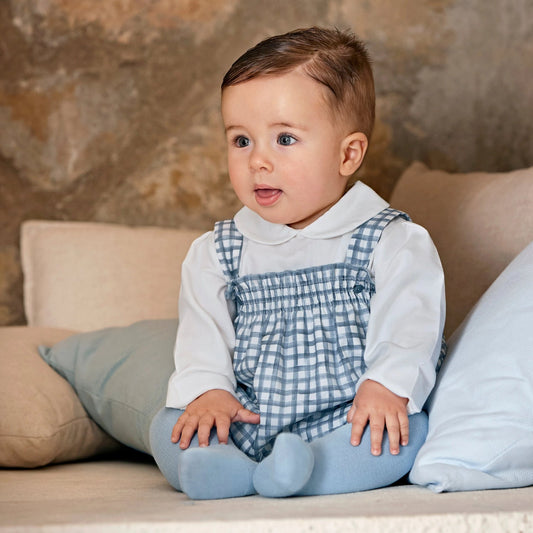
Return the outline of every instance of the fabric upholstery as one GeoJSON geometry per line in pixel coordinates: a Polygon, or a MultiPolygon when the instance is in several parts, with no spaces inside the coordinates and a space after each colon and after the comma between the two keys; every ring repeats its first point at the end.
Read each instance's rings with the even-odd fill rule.
{"type": "Polygon", "coordinates": [[[45,328],[15,327],[0,328],[0,466],[29,468],[81,459],[117,448],[118,444],[105,434],[87,414],[73,389],[67,381],[46,365],[39,355],[37,346],[42,343],[54,344],[71,335],[73,331],[45,328]]]}
{"type": "Polygon", "coordinates": [[[533,167],[505,173],[450,173],[438,170],[430,170],[423,163],[415,162],[402,175],[390,199],[391,204],[394,208],[406,211],[414,221],[424,226],[430,233],[438,249],[445,272],[447,309],[446,335],[450,335],[462,321],[468,312],[490,285],[509,263],[533,238],[533,167]]]}
{"type": "Polygon", "coordinates": [[[518,487],[533,485],[533,241],[504,271],[483,296],[450,340],[450,349],[429,404],[429,431],[427,439],[416,459],[410,478],[415,483],[425,485],[437,492],[518,487]]]}
{"type": "Polygon", "coordinates": [[[125,326],[139,320],[176,317],[181,265],[191,241],[199,235],[198,231],[147,227],[130,227],[111,224],[76,222],[28,221],[22,225],[21,248],[24,277],[25,310],[29,326],[54,327],[85,331],[114,326],[125,326]]]}
{"type": "Polygon", "coordinates": [[[177,328],[177,319],[139,321],[127,327],[107,328],[68,337],[51,348],[40,347],[41,355],[48,363],[70,382],[90,416],[108,433],[120,442],[139,451],[150,453],[149,429],[153,416],[165,404],[167,383],[174,367],[173,352],[177,328]]]}

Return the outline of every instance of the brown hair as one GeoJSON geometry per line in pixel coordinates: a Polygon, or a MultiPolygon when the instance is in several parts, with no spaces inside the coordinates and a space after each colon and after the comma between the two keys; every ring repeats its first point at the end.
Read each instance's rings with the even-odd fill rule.
{"type": "Polygon", "coordinates": [[[306,74],[329,89],[329,100],[338,117],[347,122],[352,131],[362,131],[369,139],[373,128],[375,116],[375,97],[373,77],[369,57],[365,46],[352,32],[315,27],[310,27],[267,38],[246,52],[234,62],[224,77],[221,89],[262,76],[282,74],[301,66],[306,74]]]}

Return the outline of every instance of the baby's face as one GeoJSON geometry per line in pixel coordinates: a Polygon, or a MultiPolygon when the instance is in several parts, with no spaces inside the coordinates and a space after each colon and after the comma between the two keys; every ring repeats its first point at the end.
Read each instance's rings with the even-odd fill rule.
{"type": "Polygon", "coordinates": [[[227,137],[229,176],[234,189],[242,203],[270,222],[289,225],[295,228],[303,228],[315,220],[332,206],[344,194],[348,177],[342,171],[343,154],[342,143],[347,134],[336,121],[326,99],[326,88],[296,68],[286,74],[256,78],[224,89],[222,96],[222,114],[227,137]]]}

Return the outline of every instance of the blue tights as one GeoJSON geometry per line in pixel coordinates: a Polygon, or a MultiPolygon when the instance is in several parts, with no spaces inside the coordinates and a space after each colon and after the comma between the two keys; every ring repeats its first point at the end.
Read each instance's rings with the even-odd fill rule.
{"type": "Polygon", "coordinates": [[[214,429],[208,447],[200,448],[196,436],[187,450],[182,450],[170,440],[171,431],[182,411],[164,407],[153,419],[150,430],[150,442],[152,453],[160,470],[168,481],[176,490],[184,492],[192,499],[214,499],[244,496],[258,493],[267,497],[330,494],[362,491],[387,486],[402,478],[411,469],[416,454],[426,438],[427,430],[427,417],[425,412],[410,416],[410,435],[409,444],[401,448],[400,455],[390,455],[387,435],[383,440],[383,453],[378,457],[370,455],[370,432],[367,426],[359,446],[355,447],[350,444],[351,424],[347,424],[308,444],[295,434],[282,433],[277,437],[272,453],[260,463],[256,463],[242,452],[229,440],[228,444],[219,444],[214,429]]]}

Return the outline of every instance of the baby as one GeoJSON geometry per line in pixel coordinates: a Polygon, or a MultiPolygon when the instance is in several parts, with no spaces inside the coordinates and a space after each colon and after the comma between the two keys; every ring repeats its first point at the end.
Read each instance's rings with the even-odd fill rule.
{"type": "Polygon", "coordinates": [[[407,474],[427,433],[427,417],[421,410],[435,382],[436,369],[443,354],[444,294],[443,271],[435,248],[426,231],[392,208],[361,181],[348,188],[350,178],[363,163],[374,121],[375,99],[372,71],[364,45],[348,32],[310,27],[270,38],[250,49],[233,64],[222,82],[222,114],[227,138],[229,179],[244,207],[231,220],[223,221],[194,242],[183,265],[179,306],[180,320],[175,350],[175,371],[169,381],[166,407],[158,413],[151,424],[151,446],[156,462],[171,485],[194,499],[228,498],[258,493],[268,497],[339,493],[366,490],[391,484],[407,474]]]}

